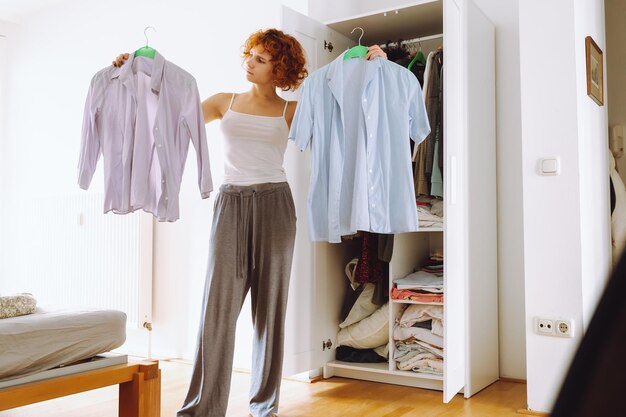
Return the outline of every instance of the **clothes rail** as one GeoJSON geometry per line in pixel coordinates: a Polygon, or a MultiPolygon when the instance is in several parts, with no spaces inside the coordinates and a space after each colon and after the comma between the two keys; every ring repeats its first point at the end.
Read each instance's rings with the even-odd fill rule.
{"type": "MultiPolygon", "coordinates": [[[[443,34],[435,34],[437,35],[432,35],[406,40],[404,40],[400,43],[403,45],[408,45],[430,40],[436,39],[443,38],[443,34]]],[[[395,46],[399,43],[397,42],[391,42],[384,44],[380,45],[383,49],[388,46],[395,46]]]]}

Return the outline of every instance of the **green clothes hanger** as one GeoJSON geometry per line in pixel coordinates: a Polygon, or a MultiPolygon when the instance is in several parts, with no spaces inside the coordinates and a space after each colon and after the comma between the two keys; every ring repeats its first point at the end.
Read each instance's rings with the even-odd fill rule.
{"type": "Polygon", "coordinates": [[[135,51],[134,55],[135,57],[142,56],[154,59],[156,50],[150,47],[146,46],[135,51]]]}
{"type": "Polygon", "coordinates": [[[156,31],[157,30],[153,27],[150,26],[145,28],[144,33],[145,38],[146,36],[146,46],[142,47],[135,51],[134,55],[135,57],[142,56],[154,59],[156,51],[156,50],[148,46],[148,38],[146,32],[150,28],[156,31]]]}
{"type": "Polygon", "coordinates": [[[419,61],[422,65],[426,65],[426,59],[421,49],[421,42],[419,42],[419,50],[409,64],[407,68],[408,68],[409,71],[415,63],[419,61]]]}
{"type": "Polygon", "coordinates": [[[365,57],[367,54],[369,48],[361,45],[361,39],[364,34],[364,30],[360,27],[356,27],[350,32],[353,33],[357,29],[361,29],[362,33],[360,37],[359,36],[358,46],[349,49],[344,55],[343,60],[346,60],[357,57],[365,57]]]}

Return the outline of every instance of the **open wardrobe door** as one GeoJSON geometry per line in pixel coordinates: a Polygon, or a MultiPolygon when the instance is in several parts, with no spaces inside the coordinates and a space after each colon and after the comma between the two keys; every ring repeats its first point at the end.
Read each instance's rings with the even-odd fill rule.
{"type": "Polygon", "coordinates": [[[445,265],[445,279],[446,299],[444,313],[445,326],[444,402],[448,402],[463,388],[466,398],[474,393],[472,386],[480,385],[476,378],[492,378],[491,364],[481,360],[491,351],[497,358],[497,295],[495,247],[497,240],[495,224],[496,213],[495,160],[495,61],[494,26],[471,0],[444,0],[444,57],[444,84],[447,91],[444,106],[446,171],[444,176],[445,210],[445,260],[452,260],[445,265]],[[494,305],[494,309],[486,309],[485,305],[494,305]]]}
{"type": "Polygon", "coordinates": [[[462,10],[460,1],[444,0],[444,52],[445,56],[444,79],[444,87],[446,91],[444,106],[444,131],[445,155],[444,194],[446,198],[444,202],[445,239],[444,243],[445,265],[444,285],[445,291],[444,320],[445,325],[444,330],[445,351],[444,362],[444,402],[449,402],[465,385],[465,371],[466,330],[465,321],[465,293],[467,273],[466,269],[467,261],[465,209],[466,192],[464,169],[464,145],[465,137],[463,123],[464,102],[462,73],[463,65],[462,10]]]}
{"type": "MultiPolygon", "coordinates": [[[[310,169],[310,151],[300,152],[293,143],[289,143],[285,156],[284,164],[292,191],[297,215],[297,232],[294,252],[285,331],[285,352],[283,370],[283,375],[291,375],[323,367],[325,363],[334,359],[337,314],[335,306],[341,305],[338,301],[326,297],[341,296],[346,282],[335,283],[342,289],[338,292],[328,287],[332,282],[314,279],[317,268],[326,268],[327,244],[315,244],[309,239],[307,194],[309,189],[310,169]],[[322,346],[322,342],[331,339],[332,347],[328,348],[322,346]]],[[[281,29],[296,38],[302,45],[305,50],[309,74],[329,63],[347,49],[354,45],[353,41],[317,21],[282,5],[281,29]]],[[[284,92],[280,95],[287,100],[297,100],[299,89],[295,92],[284,92]]]]}
{"type": "Polygon", "coordinates": [[[467,398],[499,378],[498,354],[497,231],[496,136],[495,49],[495,27],[473,0],[465,0],[464,21],[465,44],[464,49],[465,126],[467,135],[465,140],[467,207],[467,289],[465,294],[467,315],[466,332],[476,337],[467,338],[466,365],[468,369],[464,393],[467,398]]]}

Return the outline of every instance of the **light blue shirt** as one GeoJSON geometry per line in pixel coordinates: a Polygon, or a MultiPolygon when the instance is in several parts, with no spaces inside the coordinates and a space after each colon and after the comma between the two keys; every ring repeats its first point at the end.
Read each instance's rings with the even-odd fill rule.
{"type": "Polygon", "coordinates": [[[354,58],[344,61],[343,54],[332,62],[311,74],[304,82],[289,136],[303,152],[310,145],[312,154],[311,173],[308,198],[310,235],[312,240],[339,243],[343,235],[352,234],[359,230],[388,234],[414,231],[418,230],[418,217],[415,200],[409,138],[420,144],[430,131],[421,89],[416,77],[405,68],[387,60],[378,58],[369,61],[361,58],[354,58]]]}

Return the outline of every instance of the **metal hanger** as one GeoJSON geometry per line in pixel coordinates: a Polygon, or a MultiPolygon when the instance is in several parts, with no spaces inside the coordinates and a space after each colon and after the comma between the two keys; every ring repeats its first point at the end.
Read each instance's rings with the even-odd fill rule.
{"type": "Polygon", "coordinates": [[[364,29],[360,27],[355,27],[350,33],[352,34],[356,29],[360,29],[362,32],[360,38],[359,36],[358,45],[354,47],[349,49],[344,55],[344,60],[346,60],[357,57],[365,57],[368,51],[368,47],[361,45],[361,40],[364,34],[364,29]]]}
{"type": "Polygon", "coordinates": [[[149,42],[147,32],[148,29],[152,29],[156,32],[155,28],[151,26],[147,26],[144,31],[144,35],[146,39],[146,46],[142,47],[135,51],[134,55],[135,57],[140,56],[148,57],[149,58],[154,59],[156,50],[150,47],[149,46],[149,42]]]}

